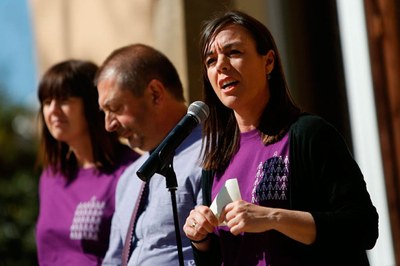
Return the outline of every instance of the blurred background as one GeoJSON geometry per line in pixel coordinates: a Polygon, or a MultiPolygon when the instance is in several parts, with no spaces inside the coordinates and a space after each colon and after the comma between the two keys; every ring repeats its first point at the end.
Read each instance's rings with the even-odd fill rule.
{"type": "Polygon", "coordinates": [[[40,169],[35,169],[35,159],[37,147],[36,124],[38,105],[36,97],[37,83],[44,71],[52,65],[62,60],[73,58],[91,60],[99,65],[115,49],[128,44],[138,42],[152,45],[166,54],[176,66],[183,82],[188,103],[201,99],[200,66],[198,51],[198,38],[201,22],[217,11],[233,8],[242,10],[259,19],[270,29],[276,40],[290,88],[296,102],[307,111],[320,115],[336,126],[345,138],[364,174],[368,189],[380,215],[380,235],[375,247],[368,253],[371,265],[382,266],[400,265],[400,3],[396,0],[230,0],[84,0],[0,0],[0,242],[0,265],[37,265],[34,231],[38,208],[37,186],[40,169]]]}

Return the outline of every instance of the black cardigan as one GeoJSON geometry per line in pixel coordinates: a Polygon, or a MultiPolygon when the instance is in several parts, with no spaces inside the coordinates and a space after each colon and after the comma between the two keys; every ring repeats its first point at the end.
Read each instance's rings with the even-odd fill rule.
{"type": "MultiPolygon", "coordinates": [[[[365,250],[373,248],[378,237],[378,214],[372,203],[362,174],[341,136],[334,127],[319,117],[311,115],[303,115],[292,125],[289,131],[290,151],[289,150],[290,162],[289,193],[290,209],[310,212],[316,224],[317,232],[316,241],[311,245],[305,245],[289,238],[279,232],[271,231],[270,237],[275,238],[277,244],[269,250],[272,260],[272,265],[295,265],[285,263],[284,259],[288,256],[296,259],[296,265],[369,265],[365,250]]],[[[221,265],[218,238],[211,233],[211,249],[207,252],[201,252],[193,248],[196,261],[196,265],[221,265]]],[[[209,171],[203,171],[202,185],[204,205],[211,206],[211,191],[213,179],[213,173],[209,171]]]]}

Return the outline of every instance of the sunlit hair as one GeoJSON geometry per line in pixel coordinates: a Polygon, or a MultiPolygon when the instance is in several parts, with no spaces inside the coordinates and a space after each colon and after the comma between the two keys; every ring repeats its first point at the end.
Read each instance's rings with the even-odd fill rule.
{"type": "Polygon", "coordinates": [[[256,44],[256,49],[259,55],[266,55],[268,51],[273,50],[275,54],[274,68],[270,74],[269,82],[270,95],[270,99],[263,113],[260,124],[258,128],[260,132],[263,142],[266,145],[277,141],[286,133],[291,123],[296,119],[300,112],[298,107],[294,103],[291,98],[286,82],[279,54],[274,40],[269,30],[263,24],[252,17],[240,11],[230,11],[205,22],[203,25],[200,37],[200,53],[202,65],[203,83],[203,94],[205,103],[210,107],[210,116],[204,123],[204,150],[203,167],[208,170],[223,171],[229,163],[232,157],[238,149],[240,137],[240,132],[232,110],[224,106],[215,93],[209,80],[207,74],[206,58],[211,44],[220,31],[230,25],[239,25],[249,32],[256,44]]]}
{"type": "Polygon", "coordinates": [[[121,88],[129,90],[137,97],[139,97],[143,95],[145,89],[151,80],[155,79],[161,82],[176,100],[180,101],[184,101],[183,90],[182,84],[176,69],[169,59],[161,52],[149,46],[142,44],[133,44],[118,49],[112,52],[103,63],[98,72],[95,79],[97,85],[100,81],[111,77],[116,78],[117,83],[121,88]]]}
{"type": "Polygon", "coordinates": [[[119,151],[122,146],[119,142],[116,133],[110,134],[105,130],[104,119],[104,113],[99,111],[97,89],[94,85],[93,80],[98,68],[94,63],[88,61],[72,60],[67,60],[54,65],[45,72],[38,86],[38,97],[40,104],[40,109],[38,114],[41,133],[41,137],[38,158],[38,163],[44,167],[49,167],[55,172],[60,172],[67,180],[72,181],[76,176],[79,167],[75,156],[66,143],[56,140],[51,134],[44,121],[43,111],[44,101],[53,99],[62,100],[71,97],[77,97],[83,100],[85,121],[87,121],[91,143],[92,143],[92,151],[96,167],[100,172],[113,172],[119,151]]]}

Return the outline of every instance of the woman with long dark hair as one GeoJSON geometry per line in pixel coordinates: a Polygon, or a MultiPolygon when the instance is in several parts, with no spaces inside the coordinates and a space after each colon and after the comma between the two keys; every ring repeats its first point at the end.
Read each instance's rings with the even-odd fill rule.
{"type": "Polygon", "coordinates": [[[98,94],[97,89],[94,85],[94,78],[98,68],[94,63],[88,61],[74,60],[67,60],[54,65],[43,75],[38,88],[38,96],[40,103],[39,119],[41,128],[41,141],[38,160],[43,169],[39,186],[40,208],[36,231],[36,237],[39,265],[100,265],[108,247],[111,220],[115,206],[115,188],[119,177],[128,165],[137,158],[138,154],[119,142],[117,135],[108,133],[105,129],[104,122],[104,113],[100,112],[98,104],[98,94]]]}
{"type": "Polygon", "coordinates": [[[292,100],[286,83],[279,54],[271,33],[262,23],[242,12],[231,11],[206,22],[201,33],[200,49],[203,66],[203,86],[204,100],[210,109],[210,117],[204,122],[203,196],[204,204],[192,210],[184,226],[184,231],[193,244],[197,265],[369,265],[365,250],[374,246],[378,236],[378,215],[372,203],[362,174],[340,134],[328,123],[319,117],[302,112],[292,100]],[[217,208],[223,210],[219,213],[209,207],[227,181],[236,177],[242,200],[236,200],[217,208]]]}

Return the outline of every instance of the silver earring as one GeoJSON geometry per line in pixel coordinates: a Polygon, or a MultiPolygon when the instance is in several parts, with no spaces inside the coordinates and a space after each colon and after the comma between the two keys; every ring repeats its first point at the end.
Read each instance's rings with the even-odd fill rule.
{"type": "Polygon", "coordinates": [[[271,78],[271,74],[267,74],[267,79],[270,80],[271,78]]]}

